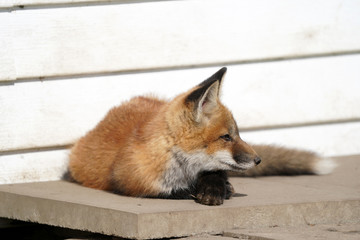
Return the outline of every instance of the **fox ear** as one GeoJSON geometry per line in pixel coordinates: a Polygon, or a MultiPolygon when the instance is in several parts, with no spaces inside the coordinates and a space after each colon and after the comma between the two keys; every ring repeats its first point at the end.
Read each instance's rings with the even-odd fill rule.
{"type": "Polygon", "coordinates": [[[209,78],[198,85],[198,88],[191,92],[186,98],[185,102],[188,106],[190,103],[193,107],[193,115],[196,122],[201,122],[204,117],[208,117],[208,115],[212,113],[214,109],[216,109],[218,105],[219,93],[221,85],[222,79],[223,79],[227,69],[224,67],[217,72],[209,78]]]}

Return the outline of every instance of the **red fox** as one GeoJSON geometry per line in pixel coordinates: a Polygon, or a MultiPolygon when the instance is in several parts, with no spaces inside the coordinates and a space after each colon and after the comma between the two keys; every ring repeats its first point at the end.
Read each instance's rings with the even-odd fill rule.
{"type": "Polygon", "coordinates": [[[237,172],[237,175],[250,176],[283,174],[287,175],[300,174],[325,174],[331,172],[335,165],[331,159],[321,158],[314,153],[269,146],[251,146],[240,138],[238,127],[231,112],[219,101],[219,93],[221,84],[227,69],[224,67],[197,86],[169,101],[162,100],[154,97],[136,97],[110,110],[104,119],[92,130],[83,137],[72,147],[67,175],[68,179],[79,183],[84,186],[118,193],[126,196],[183,199],[194,199],[199,203],[209,205],[220,205],[235,192],[228,180],[228,172],[237,172]]]}

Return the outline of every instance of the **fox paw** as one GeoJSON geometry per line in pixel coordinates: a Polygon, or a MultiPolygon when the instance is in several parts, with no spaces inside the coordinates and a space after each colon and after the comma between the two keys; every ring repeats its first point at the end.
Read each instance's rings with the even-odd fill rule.
{"type": "Polygon", "coordinates": [[[195,201],[201,204],[208,205],[222,205],[225,198],[224,194],[223,189],[216,188],[208,186],[197,193],[195,197],[195,201]]]}
{"type": "Polygon", "coordinates": [[[206,205],[220,205],[224,203],[224,199],[229,199],[234,192],[232,185],[227,181],[227,177],[221,174],[217,173],[208,173],[201,176],[198,180],[196,188],[196,193],[194,197],[196,202],[206,205]]]}
{"type": "Polygon", "coordinates": [[[226,182],[226,194],[225,198],[228,199],[230,199],[235,192],[235,191],[231,183],[227,181],[226,182]]]}

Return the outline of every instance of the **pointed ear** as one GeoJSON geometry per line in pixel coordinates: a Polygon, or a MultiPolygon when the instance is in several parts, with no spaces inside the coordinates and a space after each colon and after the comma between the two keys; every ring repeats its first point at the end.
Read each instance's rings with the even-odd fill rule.
{"type": "Polygon", "coordinates": [[[209,86],[216,81],[219,81],[219,88],[221,85],[221,83],[224,78],[225,74],[226,74],[227,68],[225,67],[223,67],[210,77],[198,85],[200,87],[205,86],[209,86]]]}
{"type": "Polygon", "coordinates": [[[200,122],[207,117],[216,109],[218,105],[219,93],[222,79],[223,79],[227,69],[224,67],[217,72],[209,78],[198,85],[198,88],[193,91],[186,97],[185,102],[188,106],[189,105],[193,106],[193,115],[196,122],[200,122]]]}

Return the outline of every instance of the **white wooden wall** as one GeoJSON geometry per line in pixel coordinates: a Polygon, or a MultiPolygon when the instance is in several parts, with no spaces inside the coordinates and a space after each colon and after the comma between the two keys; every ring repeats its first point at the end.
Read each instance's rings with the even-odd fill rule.
{"type": "Polygon", "coordinates": [[[182,1],[78,0],[0,0],[0,183],[55,180],[59,178],[66,165],[68,146],[96,124],[110,108],[135,95],[151,92],[169,98],[201,82],[222,66],[229,66],[222,94],[224,103],[232,110],[241,129],[242,138],[252,143],[270,143],[313,150],[327,156],[360,154],[360,1],[354,0],[186,0],[182,1]]]}

